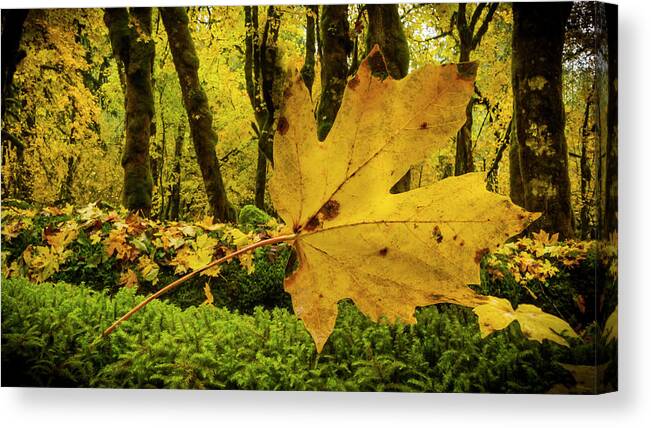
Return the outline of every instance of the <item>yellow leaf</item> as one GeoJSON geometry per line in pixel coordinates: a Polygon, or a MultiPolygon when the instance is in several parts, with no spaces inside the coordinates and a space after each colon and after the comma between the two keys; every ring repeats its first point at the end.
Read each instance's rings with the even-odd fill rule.
{"type": "Polygon", "coordinates": [[[159,266],[149,257],[143,254],[139,259],[138,267],[140,271],[142,278],[146,281],[150,282],[155,285],[158,281],[159,266]]]}
{"type": "Polygon", "coordinates": [[[22,255],[24,261],[29,270],[29,276],[32,281],[39,283],[46,280],[55,273],[59,271],[60,265],[65,262],[72,253],[71,251],[63,251],[59,252],[48,246],[38,246],[36,247],[28,246],[22,255]]]}
{"type": "Polygon", "coordinates": [[[489,296],[488,303],[476,307],[472,310],[479,318],[479,324],[482,337],[507,327],[514,321],[518,320],[522,333],[527,337],[542,343],[543,339],[547,339],[564,346],[569,346],[568,342],[559,334],[562,333],[571,337],[578,337],[567,322],[553,315],[545,313],[537,307],[529,304],[520,304],[515,312],[508,300],[489,296]]]}
{"type": "Polygon", "coordinates": [[[135,287],[137,287],[139,283],[138,280],[136,273],[131,269],[128,269],[126,272],[122,273],[120,277],[119,284],[124,286],[128,288],[135,287]]]}
{"type": "MultiPolygon", "coordinates": [[[[274,145],[275,168],[270,183],[270,192],[275,207],[291,230],[298,234],[294,243],[299,259],[299,269],[285,281],[285,289],[291,294],[294,309],[312,336],[319,353],[334,327],[338,301],[350,297],[360,310],[376,321],[383,317],[392,322],[415,323],[415,307],[448,302],[474,307],[486,302],[486,297],[477,295],[467,284],[479,283],[479,262],[482,256],[521,230],[538,216],[515,206],[505,197],[486,191],[483,174],[470,174],[446,179],[430,186],[392,195],[389,190],[410,168],[433,150],[449,144],[449,140],[464,123],[466,106],[473,91],[474,64],[427,66],[398,81],[373,77],[367,58],[348,85],[336,120],[326,140],[322,143],[317,140],[310,95],[299,77],[291,77],[293,84],[287,89],[274,145]]],[[[377,60],[378,50],[374,49],[370,55],[377,60]]]]}
{"type": "Polygon", "coordinates": [[[99,230],[90,235],[90,242],[93,244],[98,244],[100,241],[101,243],[102,236],[102,232],[103,231],[99,230]]]}
{"type": "Polygon", "coordinates": [[[92,203],[83,208],[78,210],[78,212],[80,215],[80,219],[84,221],[99,219],[103,214],[101,210],[97,207],[95,203],[92,203]]]}
{"type": "Polygon", "coordinates": [[[206,300],[202,303],[208,305],[213,305],[214,299],[213,295],[212,295],[210,287],[208,282],[206,282],[204,286],[204,293],[206,297],[206,300]]]}
{"type": "Polygon", "coordinates": [[[605,325],[604,330],[606,337],[606,342],[614,341],[618,339],[618,307],[616,307],[612,314],[608,318],[605,325]]]}
{"type": "Polygon", "coordinates": [[[55,251],[60,252],[64,250],[66,246],[77,238],[78,234],[77,228],[68,226],[52,234],[47,234],[44,230],[44,238],[52,247],[55,251]]]}

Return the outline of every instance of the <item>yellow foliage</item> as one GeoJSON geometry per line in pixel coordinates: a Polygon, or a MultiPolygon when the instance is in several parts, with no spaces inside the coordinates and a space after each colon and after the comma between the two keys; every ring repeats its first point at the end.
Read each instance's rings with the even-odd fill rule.
{"type": "Polygon", "coordinates": [[[616,307],[612,314],[608,318],[604,328],[604,332],[606,337],[606,341],[609,342],[614,341],[618,339],[618,307],[616,307]]]}

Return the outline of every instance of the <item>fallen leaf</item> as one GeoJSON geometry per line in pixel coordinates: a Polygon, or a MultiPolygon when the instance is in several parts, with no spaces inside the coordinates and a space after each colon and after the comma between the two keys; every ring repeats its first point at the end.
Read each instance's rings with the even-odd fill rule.
{"type": "Polygon", "coordinates": [[[616,307],[612,314],[608,318],[605,324],[604,331],[607,343],[612,341],[616,341],[618,338],[618,307],[616,307]]]}
{"type": "MultiPolygon", "coordinates": [[[[349,84],[333,127],[324,143],[317,140],[310,95],[297,72],[286,90],[280,120],[283,124],[274,141],[274,170],[269,186],[274,205],[288,227],[286,232],[299,234],[293,243],[299,257],[299,267],[285,282],[285,288],[291,295],[294,309],[312,336],[319,352],[335,326],[338,301],[350,297],[360,310],[376,321],[383,317],[392,322],[415,323],[415,307],[447,302],[473,307],[486,302],[486,297],[477,295],[467,284],[479,283],[479,261],[483,255],[511,236],[518,233],[539,215],[527,212],[511,203],[508,198],[486,191],[483,174],[471,174],[446,179],[430,186],[392,195],[390,190],[412,165],[424,159],[433,149],[444,146],[465,121],[465,108],[472,93],[476,68],[475,64],[427,66],[398,81],[373,77],[368,57],[349,84]]],[[[374,48],[369,57],[377,59],[378,49],[374,48]]]]}
{"type": "Polygon", "coordinates": [[[578,337],[567,322],[555,316],[545,313],[538,307],[527,304],[520,304],[515,311],[508,300],[489,296],[488,302],[473,309],[474,313],[479,317],[479,325],[482,338],[496,331],[506,328],[514,321],[518,321],[523,334],[529,338],[541,342],[547,339],[564,346],[570,346],[562,336],[561,333],[572,337],[578,337]]]}
{"type": "Polygon", "coordinates": [[[124,286],[128,288],[135,287],[137,287],[139,283],[136,273],[131,269],[127,269],[127,271],[121,274],[119,281],[119,284],[124,286]]]}
{"type": "Polygon", "coordinates": [[[211,292],[210,286],[208,282],[206,282],[204,286],[204,293],[206,297],[206,300],[201,304],[209,305],[213,305],[214,299],[213,295],[211,292]]]}
{"type": "Polygon", "coordinates": [[[150,257],[144,255],[139,258],[138,267],[141,274],[143,280],[150,282],[155,285],[158,281],[159,268],[158,264],[153,261],[150,257]]]}

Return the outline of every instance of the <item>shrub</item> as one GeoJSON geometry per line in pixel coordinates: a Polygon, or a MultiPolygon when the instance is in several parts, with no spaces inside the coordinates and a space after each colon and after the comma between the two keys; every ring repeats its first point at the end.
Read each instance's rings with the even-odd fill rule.
{"type": "Polygon", "coordinates": [[[336,328],[321,354],[317,355],[311,339],[299,320],[285,309],[265,310],[257,307],[250,316],[207,305],[182,309],[164,302],[153,302],[107,338],[96,340],[101,330],[142,299],[131,289],[122,289],[112,297],[82,287],[59,283],[32,284],[23,278],[2,281],[2,352],[3,386],[71,386],[129,388],[193,388],[287,390],[499,392],[544,392],[559,382],[572,383],[571,376],[559,365],[559,361],[572,363],[574,352],[548,342],[540,344],[523,337],[516,322],[502,331],[481,340],[474,314],[468,309],[444,305],[420,309],[417,314],[418,324],[411,326],[372,323],[347,302],[342,302],[336,328]]]}
{"type": "MultiPolygon", "coordinates": [[[[254,241],[265,238],[270,225],[247,226],[246,232],[227,224],[212,224],[209,220],[193,223],[161,223],[121,212],[101,210],[92,204],[75,212],[72,208],[46,208],[41,211],[12,207],[3,210],[3,234],[2,270],[4,275],[11,277],[25,276],[35,282],[60,281],[76,284],[85,284],[98,291],[103,290],[114,293],[123,287],[137,287],[140,294],[149,294],[194,269],[201,267],[214,259],[254,241]]],[[[257,306],[272,307],[288,307],[290,299],[283,289],[284,269],[290,250],[282,244],[244,255],[196,277],[164,298],[183,307],[201,304],[205,298],[203,290],[206,282],[212,290],[216,304],[249,313],[257,306]]]]}
{"type": "Polygon", "coordinates": [[[481,285],[475,288],[480,293],[509,299],[515,306],[521,303],[534,304],[544,311],[557,316],[568,322],[577,330],[582,330],[596,321],[602,324],[607,316],[614,310],[617,303],[617,292],[616,271],[613,275],[610,265],[617,262],[611,257],[603,257],[608,247],[593,241],[572,241],[558,242],[556,237],[541,232],[505,245],[482,260],[481,285]]]}

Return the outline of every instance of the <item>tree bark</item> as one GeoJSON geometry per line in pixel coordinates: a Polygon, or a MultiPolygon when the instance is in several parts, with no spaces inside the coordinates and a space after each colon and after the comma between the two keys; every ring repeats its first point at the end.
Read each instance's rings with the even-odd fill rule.
{"type": "Polygon", "coordinates": [[[214,221],[228,221],[236,219],[234,210],[228,201],[215,149],[218,139],[212,127],[212,116],[206,95],[198,77],[199,62],[189,29],[187,13],[181,6],[171,8],[159,8],[164,26],[168,35],[170,48],[182,91],[184,105],[187,113],[192,139],[214,221]]]}
{"type": "Polygon", "coordinates": [[[315,64],[316,42],[316,21],[318,14],[318,6],[313,5],[311,6],[306,6],[306,31],[305,54],[305,59],[303,67],[301,69],[301,74],[303,81],[310,92],[311,93],[315,77],[315,64]]]}
{"type": "Polygon", "coordinates": [[[515,138],[517,142],[520,170],[524,187],[524,206],[528,211],[543,212],[542,218],[537,223],[541,228],[550,232],[558,232],[562,238],[573,238],[573,216],[571,204],[567,146],[564,134],[565,121],[562,94],[562,55],[565,27],[572,3],[513,3],[513,16],[514,21],[512,72],[514,99],[515,138]]]}
{"type": "Polygon", "coordinates": [[[608,58],[608,69],[607,73],[608,87],[608,97],[606,119],[606,134],[605,145],[601,153],[603,162],[601,166],[603,181],[600,204],[602,214],[600,224],[601,239],[609,239],[610,235],[618,230],[618,168],[617,164],[618,158],[618,50],[617,46],[618,32],[618,10],[616,5],[605,4],[608,58]]]}
{"type": "Polygon", "coordinates": [[[27,17],[29,10],[25,9],[9,9],[1,11],[1,18],[2,34],[1,43],[2,47],[1,54],[2,71],[1,82],[2,87],[1,94],[1,103],[2,111],[5,112],[5,100],[10,94],[14,75],[17,66],[26,54],[25,51],[20,50],[20,41],[22,37],[24,23],[27,17]]]}
{"type": "Polygon", "coordinates": [[[245,42],[245,76],[247,93],[254,111],[255,122],[254,127],[258,142],[258,157],[256,170],[255,191],[255,206],[264,211],[264,197],[266,188],[267,160],[273,161],[273,137],[275,118],[276,103],[274,99],[274,93],[276,78],[279,72],[276,62],[277,52],[277,43],[280,25],[280,15],[274,6],[269,6],[263,32],[261,38],[259,33],[258,6],[245,6],[245,27],[246,31],[245,42]]]}
{"type": "MultiPolygon", "coordinates": [[[[479,3],[474,10],[469,23],[467,15],[467,5],[464,3],[460,3],[457,12],[456,27],[459,38],[459,63],[469,62],[471,58],[471,54],[478,46],[486,32],[497,8],[498,4],[494,3],[489,6],[487,3],[479,3]],[[477,27],[480,21],[483,12],[488,6],[488,9],[481,24],[477,27]]],[[[476,101],[473,96],[466,107],[466,120],[464,124],[457,134],[456,139],[455,164],[455,176],[462,175],[474,171],[474,162],[472,150],[473,146],[472,139],[473,115],[473,109],[476,101]]]]}
{"type": "MultiPolygon", "coordinates": [[[[389,76],[396,80],[402,79],[408,74],[410,57],[408,44],[399,15],[398,4],[369,4],[366,6],[368,17],[368,31],[366,41],[366,51],[369,52],[377,44],[382,52],[386,66],[386,74],[382,71],[382,77],[389,76]]],[[[402,193],[411,189],[411,169],[405,174],[393,187],[390,193],[402,193]]]]}
{"type": "Polygon", "coordinates": [[[131,211],[139,211],[148,216],[151,210],[153,182],[152,178],[149,151],[150,138],[152,133],[154,112],[154,102],[152,88],[152,73],[155,48],[151,33],[151,8],[131,8],[128,13],[125,8],[105,9],[105,21],[108,27],[114,54],[121,62],[126,73],[126,142],[122,158],[124,174],[123,205],[131,211]]]}
{"type": "Polygon", "coordinates": [[[348,70],[348,59],[353,47],[349,32],[348,17],[348,5],[325,5],[321,11],[320,22],[321,37],[320,37],[322,54],[321,59],[321,94],[316,113],[317,129],[317,135],[320,141],[324,141],[334,122],[337,113],[340,107],[347,80],[348,70]]]}

